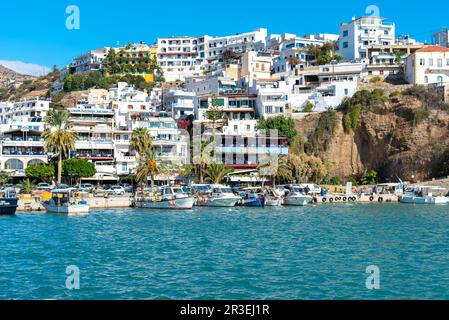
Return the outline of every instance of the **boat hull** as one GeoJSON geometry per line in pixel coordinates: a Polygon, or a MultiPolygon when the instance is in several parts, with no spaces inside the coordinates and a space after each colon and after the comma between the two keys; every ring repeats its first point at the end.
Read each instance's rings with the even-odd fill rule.
{"type": "Polygon", "coordinates": [[[265,204],[265,206],[275,207],[276,206],[281,206],[282,204],[282,200],[280,199],[266,199],[265,204]]]}
{"type": "Polygon", "coordinates": [[[235,207],[240,200],[242,199],[238,198],[200,198],[196,200],[196,205],[200,207],[235,207]]]}
{"type": "Polygon", "coordinates": [[[305,206],[313,201],[313,198],[309,196],[294,196],[292,197],[288,197],[284,198],[283,204],[286,206],[305,206]]]}
{"type": "Polygon", "coordinates": [[[58,206],[50,204],[44,204],[45,209],[50,213],[64,214],[71,215],[84,215],[89,213],[89,205],[85,204],[72,205],[66,206],[58,206]]]}
{"type": "Polygon", "coordinates": [[[14,215],[16,212],[18,205],[18,199],[12,198],[0,198],[0,215],[14,215]]]}
{"type": "Polygon", "coordinates": [[[409,204],[447,204],[449,203],[449,199],[445,197],[411,197],[405,196],[400,199],[401,204],[402,203],[409,204]]]}
{"type": "Polygon", "coordinates": [[[243,206],[248,207],[265,207],[265,199],[257,199],[253,200],[245,200],[245,203],[244,201],[243,206]]]}
{"type": "Polygon", "coordinates": [[[184,198],[171,200],[153,201],[149,200],[139,201],[137,204],[138,208],[147,209],[170,210],[191,210],[195,202],[195,198],[191,197],[187,197],[189,198],[184,198]]]}

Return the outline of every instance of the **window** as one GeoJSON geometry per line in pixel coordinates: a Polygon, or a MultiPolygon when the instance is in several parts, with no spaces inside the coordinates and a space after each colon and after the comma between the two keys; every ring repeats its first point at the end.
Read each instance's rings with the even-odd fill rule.
{"type": "Polygon", "coordinates": [[[443,66],[443,60],[442,59],[438,59],[437,62],[437,64],[438,68],[442,68],[443,66]]]}
{"type": "Polygon", "coordinates": [[[425,66],[425,59],[420,59],[420,66],[425,66]]]}
{"type": "Polygon", "coordinates": [[[349,90],[348,89],[344,89],[344,94],[347,95],[349,94],[349,90]]]}
{"type": "Polygon", "coordinates": [[[443,84],[443,77],[442,76],[438,76],[437,79],[437,83],[439,84],[443,84]]]}
{"type": "Polygon", "coordinates": [[[389,30],[384,30],[384,35],[389,35],[389,30]]]}
{"type": "Polygon", "coordinates": [[[349,43],[347,42],[343,42],[343,48],[348,48],[349,47],[349,43]]]}
{"type": "Polygon", "coordinates": [[[343,37],[347,37],[349,34],[348,30],[344,30],[346,31],[343,31],[343,37]]]}
{"type": "Polygon", "coordinates": [[[429,58],[429,66],[433,66],[433,58],[429,58]]]}
{"type": "Polygon", "coordinates": [[[424,79],[424,83],[426,83],[427,84],[429,80],[428,81],[428,76],[425,76],[424,79]]]}

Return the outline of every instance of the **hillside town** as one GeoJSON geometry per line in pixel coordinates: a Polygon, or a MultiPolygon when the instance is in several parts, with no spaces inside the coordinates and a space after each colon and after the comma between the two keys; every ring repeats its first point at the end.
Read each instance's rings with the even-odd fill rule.
{"type": "Polygon", "coordinates": [[[261,131],[260,121],[272,118],[301,119],[308,115],[338,108],[366,84],[385,82],[395,84],[423,85],[439,93],[443,102],[449,100],[449,35],[447,29],[435,34],[433,44],[421,43],[408,36],[396,34],[396,25],[381,17],[370,16],[350,19],[338,26],[339,34],[326,33],[301,35],[291,34],[270,34],[267,29],[261,28],[240,34],[224,36],[177,36],[157,39],[156,44],[132,43],[125,46],[97,48],[77,56],[66,66],[53,71],[56,81],[51,82],[51,90],[30,90],[25,97],[14,98],[3,96],[0,105],[0,170],[10,173],[16,182],[26,177],[26,169],[32,165],[49,163],[57,153],[48,150],[43,134],[52,126],[45,120],[53,109],[64,108],[69,114],[67,129],[77,133],[73,149],[69,150],[66,159],[85,159],[95,165],[95,175],[82,180],[94,184],[116,184],[123,178],[134,174],[139,162],[139,155],[132,141],[133,133],[142,128],[148,129],[158,164],[173,169],[166,175],[157,174],[155,179],[177,181],[180,168],[193,162],[191,140],[192,128],[200,128],[200,133],[209,132],[216,141],[214,160],[234,170],[230,178],[236,181],[251,181],[256,175],[261,162],[272,155],[287,156],[292,146],[292,137],[281,135],[274,138],[261,131]],[[80,92],[68,105],[61,104],[62,99],[75,92],[80,92]]]}

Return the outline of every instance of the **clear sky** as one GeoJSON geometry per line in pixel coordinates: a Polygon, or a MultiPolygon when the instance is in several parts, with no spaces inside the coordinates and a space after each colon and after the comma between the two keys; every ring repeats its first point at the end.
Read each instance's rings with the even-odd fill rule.
{"type": "Polygon", "coordinates": [[[112,46],[137,41],[144,41],[151,44],[160,36],[208,34],[214,36],[247,32],[259,27],[268,28],[269,33],[294,33],[300,35],[311,33],[338,33],[339,23],[350,21],[352,16],[363,16],[368,5],[376,5],[380,10],[380,15],[395,23],[397,27],[397,34],[409,34],[421,41],[430,41],[432,32],[449,25],[449,0],[431,0],[427,4],[393,0],[357,1],[288,1],[248,0],[232,1],[196,0],[192,1],[168,0],[127,0],[123,1],[103,0],[66,0],[43,1],[19,0],[17,1],[3,1],[0,5],[0,63],[17,61],[50,67],[55,64],[61,66],[68,63],[72,57],[102,46],[112,46]],[[80,30],[70,30],[66,29],[66,8],[70,5],[77,5],[80,10],[80,30]]]}

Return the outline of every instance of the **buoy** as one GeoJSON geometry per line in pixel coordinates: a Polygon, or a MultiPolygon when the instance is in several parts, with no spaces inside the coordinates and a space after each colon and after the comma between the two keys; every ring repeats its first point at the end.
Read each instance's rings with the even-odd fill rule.
{"type": "Polygon", "coordinates": [[[322,202],[325,203],[326,203],[327,199],[326,198],[322,198],[322,202]]]}
{"type": "Polygon", "coordinates": [[[374,199],[374,197],[372,196],[368,199],[372,202],[374,199]]]}
{"type": "Polygon", "coordinates": [[[381,197],[379,197],[378,200],[379,203],[382,203],[383,202],[383,198],[381,197]]]}
{"type": "Polygon", "coordinates": [[[345,197],[343,197],[343,202],[346,202],[347,200],[347,198],[345,197]]]}
{"type": "Polygon", "coordinates": [[[331,203],[333,203],[334,199],[332,198],[330,198],[329,201],[331,203]]]}

